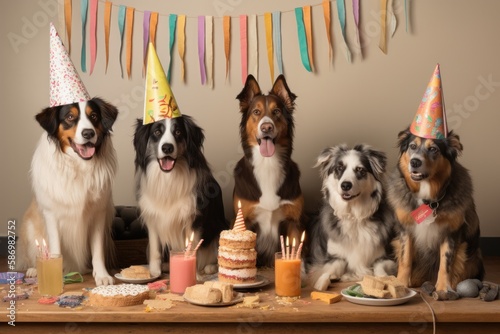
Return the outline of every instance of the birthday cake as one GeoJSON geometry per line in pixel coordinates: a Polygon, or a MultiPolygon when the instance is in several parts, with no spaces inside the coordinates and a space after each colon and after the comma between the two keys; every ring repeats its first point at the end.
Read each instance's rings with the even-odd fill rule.
{"type": "Polygon", "coordinates": [[[128,306],[142,304],[145,300],[149,298],[149,289],[146,285],[130,284],[123,284],[119,285],[115,285],[99,286],[89,291],[89,295],[88,304],[92,306],[103,307],[115,307],[128,306]]]}
{"type": "Polygon", "coordinates": [[[255,282],[257,272],[256,263],[257,254],[255,249],[256,241],[256,235],[253,231],[246,230],[241,210],[239,208],[237,217],[234,226],[232,230],[225,230],[221,232],[219,241],[218,258],[219,271],[218,276],[219,281],[236,284],[255,282]]]}

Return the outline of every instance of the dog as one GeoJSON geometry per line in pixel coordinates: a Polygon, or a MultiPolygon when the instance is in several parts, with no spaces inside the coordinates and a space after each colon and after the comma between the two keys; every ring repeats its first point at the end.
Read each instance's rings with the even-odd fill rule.
{"type": "Polygon", "coordinates": [[[473,198],[473,186],[469,172],[456,159],[464,151],[459,136],[450,131],[445,139],[427,139],[413,135],[408,128],[398,134],[399,159],[398,163],[389,181],[388,198],[395,211],[401,231],[395,242],[396,254],[398,261],[398,279],[407,286],[420,286],[427,281],[433,283],[439,299],[449,299],[459,282],[468,278],[482,279],[484,275],[484,268],[479,244],[480,228],[473,198]],[[420,223],[415,221],[411,213],[420,207],[426,209],[431,213],[427,219],[420,223]]]}
{"type": "Polygon", "coordinates": [[[221,230],[228,229],[229,225],[225,218],[221,188],[213,176],[203,152],[203,144],[205,137],[202,130],[190,116],[184,114],[180,117],[168,118],[143,125],[142,119],[138,119],[133,140],[136,154],[135,161],[136,189],[138,203],[141,213],[141,218],[146,226],[149,234],[149,266],[152,276],[161,275],[163,256],[167,247],[172,250],[184,250],[185,241],[193,232],[196,240],[204,239],[197,254],[197,269],[201,273],[211,274],[217,272],[217,258],[218,240],[221,230]]]}
{"type": "Polygon", "coordinates": [[[395,274],[396,264],[393,258],[391,243],[394,236],[394,215],[386,200],[385,187],[385,175],[387,160],[385,153],[374,149],[364,143],[350,148],[345,144],[324,149],[319,156],[315,167],[319,167],[322,184],[323,201],[317,217],[311,222],[306,254],[306,268],[309,284],[318,290],[326,290],[332,280],[351,281],[361,280],[364,275],[385,276],[395,274]]]}
{"type": "Polygon", "coordinates": [[[291,92],[283,75],[277,77],[270,92],[266,95],[262,93],[258,83],[253,76],[249,75],[246,80],[244,87],[237,97],[241,114],[240,133],[244,155],[238,162],[234,169],[234,175],[235,185],[233,195],[233,204],[235,212],[240,204],[247,228],[257,233],[256,249],[258,266],[274,266],[274,253],[279,250],[279,235],[283,235],[298,239],[303,228],[303,212],[304,200],[299,182],[300,172],[297,164],[290,158],[293,150],[295,94],[291,92]]]}
{"type": "Polygon", "coordinates": [[[114,213],[114,207],[112,199],[112,185],[117,168],[117,161],[110,134],[118,113],[117,108],[100,98],[94,97],[88,101],[66,105],[46,108],[36,115],[36,119],[45,131],[38,142],[32,158],[31,178],[34,197],[24,216],[20,234],[20,252],[17,262],[20,269],[28,269],[27,276],[37,276],[35,267],[37,250],[35,239],[42,245],[42,239],[47,240],[50,253],[63,255],[64,272],[77,271],[83,274],[90,271],[90,258],[96,285],[106,285],[114,283],[106,268],[106,261],[113,258],[113,249],[111,239],[111,226],[114,213]]]}

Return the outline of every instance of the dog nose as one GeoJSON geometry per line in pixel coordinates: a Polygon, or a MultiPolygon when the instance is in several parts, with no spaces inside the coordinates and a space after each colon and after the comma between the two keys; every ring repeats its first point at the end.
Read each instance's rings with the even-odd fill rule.
{"type": "Polygon", "coordinates": [[[347,191],[351,189],[352,187],[352,183],[348,181],[345,181],[341,183],[341,189],[345,191],[347,191]]]}
{"type": "Polygon", "coordinates": [[[422,165],[422,161],[418,159],[414,158],[410,160],[410,163],[411,167],[416,168],[420,167],[422,165]]]}
{"type": "Polygon", "coordinates": [[[174,151],[174,147],[173,144],[167,143],[166,143],[162,145],[162,152],[166,154],[170,154],[174,151]]]}
{"type": "Polygon", "coordinates": [[[272,123],[266,122],[261,125],[261,131],[266,134],[267,134],[271,133],[274,129],[274,125],[272,123]]]}
{"type": "Polygon", "coordinates": [[[95,135],[95,131],[92,129],[85,129],[83,130],[82,131],[82,136],[86,139],[88,140],[94,137],[95,135]]]}

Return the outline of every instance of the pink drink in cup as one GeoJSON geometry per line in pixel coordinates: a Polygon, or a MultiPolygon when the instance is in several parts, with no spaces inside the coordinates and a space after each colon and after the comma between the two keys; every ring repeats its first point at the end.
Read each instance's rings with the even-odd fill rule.
{"type": "Polygon", "coordinates": [[[184,294],[186,288],[190,286],[196,285],[196,254],[190,251],[188,256],[184,251],[170,251],[170,291],[174,293],[184,294]]]}

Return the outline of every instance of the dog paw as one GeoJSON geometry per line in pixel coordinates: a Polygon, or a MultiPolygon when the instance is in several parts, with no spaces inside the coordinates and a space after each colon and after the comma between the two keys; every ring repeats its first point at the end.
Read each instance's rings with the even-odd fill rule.
{"type": "Polygon", "coordinates": [[[113,285],[114,283],[114,279],[109,275],[97,275],[96,274],[95,279],[96,286],[107,285],[113,285]]]}
{"type": "Polygon", "coordinates": [[[330,284],[330,275],[327,273],[325,273],[321,275],[315,283],[314,285],[314,289],[321,291],[323,291],[327,290],[327,289],[330,284]]]}
{"type": "Polygon", "coordinates": [[[152,277],[156,277],[160,276],[162,271],[161,270],[161,265],[153,264],[151,264],[150,267],[150,273],[152,277]]]}
{"type": "Polygon", "coordinates": [[[215,264],[208,264],[210,265],[206,265],[203,270],[205,274],[209,275],[214,274],[218,271],[218,266],[215,264]]]}
{"type": "Polygon", "coordinates": [[[28,268],[26,272],[26,277],[37,277],[37,269],[35,268],[28,268]]]}
{"type": "Polygon", "coordinates": [[[435,290],[435,286],[429,281],[427,281],[423,283],[421,287],[421,291],[426,294],[430,296],[432,295],[432,294],[435,290]]]}
{"type": "Polygon", "coordinates": [[[357,275],[353,273],[349,273],[342,275],[343,276],[339,279],[343,282],[345,282],[360,281],[362,278],[362,276],[357,275]]]}
{"type": "Polygon", "coordinates": [[[459,294],[456,292],[450,289],[451,290],[437,290],[432,293],[432,297],[436,300],[438,301],[451,300],[455,300],[460,298],[459,294]]]}

